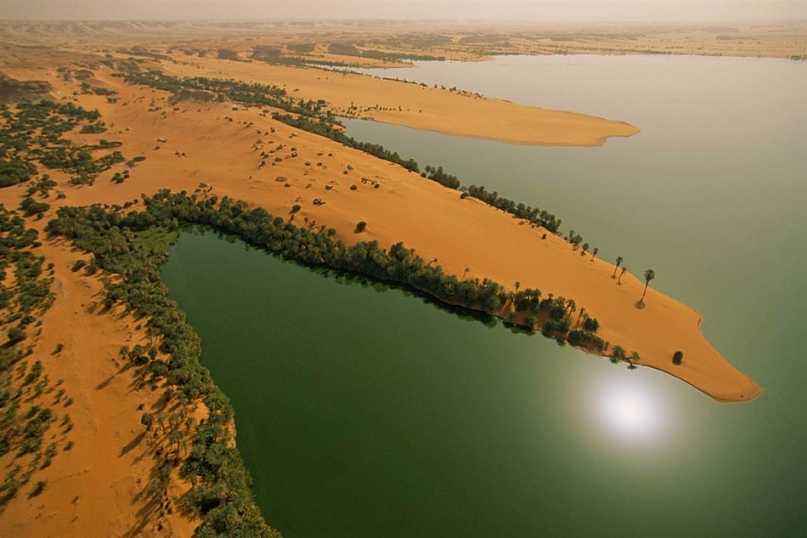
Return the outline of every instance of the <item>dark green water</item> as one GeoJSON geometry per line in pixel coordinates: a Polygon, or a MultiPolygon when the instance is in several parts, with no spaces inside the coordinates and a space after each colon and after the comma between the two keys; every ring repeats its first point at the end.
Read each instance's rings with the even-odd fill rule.
{"type": "Polygon", "coordinates": [[[720,350],[767,388],[764,396],[749,405],[720,405],[670,377],[644,369],[631,372],[536,337],[529,337],[461,318],[400,291],[339,281],[210,235],[183,234],[163,274],[204,341],[204,361],[237,409],[238,444],[255,478],[256,495],[270,520],[290,538],[613,536],[795,537],[807,535],[803,499],[807,484],[807,423],[802,342],[807,286],[805,245],[807,182],[803,157],[807,126],[806,67],[785,62],[691,58],[501,58],[486,64],[426,64],[396,75],[459,86],[521,101],[577,110],[633,121],[643,133],[596,149],[535,148],[451,137],[364,122],[351,122],[351,133],[461,174],[464,181],[484,184],[512,197],[554,210],[610,258],[623,254],[632,268],[655,267],[659,286],[705,313],[705,332],[720,350]]]}

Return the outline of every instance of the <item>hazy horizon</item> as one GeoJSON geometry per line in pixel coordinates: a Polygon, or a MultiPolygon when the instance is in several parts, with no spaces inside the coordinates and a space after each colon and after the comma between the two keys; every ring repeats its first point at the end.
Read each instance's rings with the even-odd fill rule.
{"type": "Polygon", "coordinates": [[[478,0],[467,2],[459,0],[415,0],[408,2],[357,0],[311,0],[307,2],[267,2],[259,0],[175,0],[167,1],[149,0],[112,6],[99,0],[3,0],[0,19],[29,20],[213,20],[240,21],[271,20],[325,20],[376,19],[513,22],[632,22],[655,23],[742,23],[795,22],[807,20],[807,2],[800,0],[715,0],[707,5],[701,0],[478,0]]]}

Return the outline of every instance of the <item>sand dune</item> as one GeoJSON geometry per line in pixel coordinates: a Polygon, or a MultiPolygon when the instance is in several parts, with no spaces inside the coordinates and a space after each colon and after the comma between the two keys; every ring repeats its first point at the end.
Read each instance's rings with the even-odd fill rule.
{"type": "Polygon", "coordinates": [[[164,64],[165,71],[174,75],[230,78],[285,86],[291,95],[310,99],[324,99],[339,113],[346,115],[353,104],[359,107],[359,116],[380,121],[449,134],[499,140],[513,143],[564,146],[595,146],[604,144],[609,137],[626,137],[638,133],[638,128],[627,123],[577,113],[525,106],[505,101],[402,82],[383,80],[369,76],[322,70],[271,65],[260,62],[239,62],[205,58],[194,58],[191,63],[164,64]]]}

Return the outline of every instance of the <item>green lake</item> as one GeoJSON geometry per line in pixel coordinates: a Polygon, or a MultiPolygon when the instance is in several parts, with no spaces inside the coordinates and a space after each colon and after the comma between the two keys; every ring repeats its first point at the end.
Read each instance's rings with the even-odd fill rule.
{"type": "Polygon", "coordinates": [[[807,400],[802,349],[807,292],[807,164],[807,65],[784,61],[659,56],[500,57],[485,63],[428,63],[380,74],[460,87],[524,103],[578,111],[629,121],[643,129],[639,135],[597,148],[544,148],[454,137],[363,121],[348,122],[352,136],[380,143],[424,164],[442,165],[468,183],[482,184],[511,198],[552,210],[610,259],[622,254],[633,271],[654,267],[657,287],[702,311],[706,336],[733,362],[763,385],[766,393],[750,404],[720,405],[675,378],[644,368],[632,372],[537,336],[528,336],[447,311],[403,291],[309,270],[211,233],[183,232],[163,273],[167,284],[203,340],[203,360],[236,409],[239,447],[255,480],[255,496],[268,518],[287,538],[486,537],[806,537],[804,509],[807,478],[807,400]]]}

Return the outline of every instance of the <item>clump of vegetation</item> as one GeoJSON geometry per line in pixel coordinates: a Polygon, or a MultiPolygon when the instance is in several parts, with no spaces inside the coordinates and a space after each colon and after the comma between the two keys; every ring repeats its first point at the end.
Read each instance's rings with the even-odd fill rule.
{"type": "Polygon", "coordinates": [[[99,122],[100,123],[93,123],[82,126],[80,130],[80,134],[97,134],[105,132],[107,129],[104,124],[99,122]]]}
{"type": "Polygon", "coordinates": [[[30,499],[38,496],[43,493],[46,487],[46,482],[40,480],[35,484],[30,493],[28,497],[30,499]]]}
{"type": "Polygon", "coordinates": [[[232,60],[234,61],[240,59],[238,54],[236,51],[229,49],[220,49],[217,54],[218,59],[232,60]]]}
{"type": "Polygon", "coordinates": [[[47,96],[53,89],[50,83],[45,81],[25,80],[16,80],[4,74],[0,73],[0,103],[8,103],[25,100],[34,100],[47,96]]]}
{"type": "Polygon", "coordinates": [[[11,186],[28,181],[36,172],[36,168],[29,162],[18,158],[0,159],[0,188],[11,186]]]}
{"type": "Polygon", "coordinates": [[[364,221],[359,221],[356,225],[355,229],[355,233],[361,233],[366,230],[367,225],[368,224],[364,221]]]}
{"type": "MultiPolygon", "coordinates": [[[[80,126],[80,131],[90,133],[104,132],[106,128],[97,111],[88,111],[71,103],[57,103],[47,99],[34,102],[23,101],[12,107],[3,107],[0,111],[4,120],[0,125],[0,187],[6,187],[27,181],[36,175],[36,161],[49,169],[61,170],[71,175],[71,183],[76,184],[91,184],[96,176],[125,160],[120,152],[114,151],[97,158],[92,157],[94,151],[120,146],[119,142],[104,141],[96,145],[79,145],[62,136],[80,126]]],[[[37,190],[48,190],[56,185],[48,183],[38,185],[37,190]]]]}
{"type": "Polygon", "coordinates": [[[27,195],[20,204],[20,209],[26,217],[30,217],[35,215],[39,215],[47,211],[50,207],[50,205],[44,202],[38,202],[31,197],[27,195]]]}

